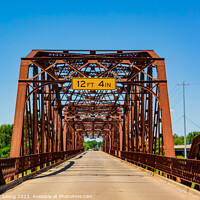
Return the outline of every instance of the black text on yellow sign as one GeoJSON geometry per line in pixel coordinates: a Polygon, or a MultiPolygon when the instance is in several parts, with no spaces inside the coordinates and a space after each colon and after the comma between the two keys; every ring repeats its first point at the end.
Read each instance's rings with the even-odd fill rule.
{"type": "Polygon", "coordinates": [[[75,90],[115,90],[116,88],[116,79],[114,78],[72,78],[72,89],[75,90]]]}

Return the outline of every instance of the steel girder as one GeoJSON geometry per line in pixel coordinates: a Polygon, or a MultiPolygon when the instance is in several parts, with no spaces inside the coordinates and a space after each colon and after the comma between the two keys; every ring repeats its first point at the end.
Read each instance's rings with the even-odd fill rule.
{"type": "Polygon", "coordinates": [[[11,150],[11,157],[48,152],[56,152],[68,150],[79,149],[83,148],[83,137],[103,137],[103,150],[109,149],[125,151],[130,151],[159,154],[169,156],[174,156],[174,148],[169,105],[166,76],[164,59],[159,57],[154,51],[132,50],[93,50],[89,51],[85,50],[33,50],[29,55],[21,59],[20,74],[19,79],[13,132],[11,150]],[[71,81],[72,77],[94,77],[98,78],[103,77],[112,77],[116,78],[117,84],[117,89],[112,91],[94,90],[72,90],[71,85],[71,81]]]}

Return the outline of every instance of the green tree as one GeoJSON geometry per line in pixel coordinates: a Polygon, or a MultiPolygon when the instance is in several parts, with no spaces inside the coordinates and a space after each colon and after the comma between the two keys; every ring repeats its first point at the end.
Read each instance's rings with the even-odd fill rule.
{"type": "Polygon", "coordinates": [[[103,144],[103,142],[101,141],[97,142],[96,140],[91,140],[93,141],[86,141],[88,142],[84,141],[83,145],[84,143],[84,149],[86,150],[96,148],[101,148],[103,144]]]}
{"type": "Polygon", "coordinates": [[[99,142],[98,143],[98,148],[101,148],[103,144],[103,142],[101,141],[99,142]]]}
{"type": "MultiPolygon", "coordinates": [[[[174,145],[184,145],[184,136],[179,136],[175,133],[173,136],[174,141],[174,145]]],[[[187,145],[190,141],[191,143],[194,138],[195,137],[200,134],[200,132],[193,131],[195,132],[191,132],[186,135],[186,143],[187,145]]]]}
{"type": "Polygon", "coordinates": [[[199,135],[200,133],[200,132],[197,132],[196,131],[188,133],[187,138],[187,142],[192,142],[193,138],[199,135]]]}
{"type": "Polygon", "coordinates": [[[174,141],[174,145],[183,145],[184,143],[184,136],[179,136],[175,133],[173,136],[174,141]]]}
{"type": "Polygon", "coordinates": [[[97,141],[95,140],[91,140],[93,141],[87,141],[87,142],[90,147],[91,149],[92,147],[92,149],[97,147],[97,141]]]}
{"type": "Polygon", "coordinates": [[[0,157],[3,158],[9,157],[10,155],[11,141],[12,137],[13,125],[8,124],[4,124],[0,126],[0,157]]]}
{"type": "Polygon", "coordinates": [[[89,150],[90,147],[89,146],[87,142],[83,141],[84,149],[85,151],[89,150]]]}

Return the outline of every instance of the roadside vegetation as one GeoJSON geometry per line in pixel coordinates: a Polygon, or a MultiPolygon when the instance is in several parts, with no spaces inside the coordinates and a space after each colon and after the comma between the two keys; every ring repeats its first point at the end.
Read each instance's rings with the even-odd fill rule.
{"type": "MultiPolygon", "coordinates": [[[[191,144],[194,137],[195,137],[200,134],[200,132],[194,132],[196,131],[192,132],[191,132],[186,135],[186,144],[191,144]]],[[[174,145],[184,145],[184,136],[179,136],[176,134],[174,134],[173,137],[174,141],[174,145]]]]}
{"type": "Polygon", "coordinates": [[[10,151],[11,143],[12,135],[13,125],[8,124],[4,124],[0,126],[0,158],[6,158],[10,156],[10,151]]]}
{"type": "Polygon", "coordinates": [[[97,142],[96,140],[93,140],[89,141],[84,141],[83,145],[84,143],[84,150],[86,151],[90,149],[95,149],[96,148],[101,149],[103,144],[103,142],[101,141],[97,142]]]}

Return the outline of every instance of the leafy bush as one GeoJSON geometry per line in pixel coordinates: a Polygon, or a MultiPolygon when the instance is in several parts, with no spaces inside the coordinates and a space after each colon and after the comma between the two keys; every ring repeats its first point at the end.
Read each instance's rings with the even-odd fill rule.
{"type": "Polygon", "coordinates": [[[8,124],[4,124],[0,126],[0,158],[6,158],[10,156],[11,141],[12,137],[13,125],[8,124]]]}
{"type": "Polygon", "coordinates": [[[84,143],[84,148],[87,152],[88,149],[101,148],[103,144],[104,143],[100,141],[100,142],[95,141],[97,140],[94,140],[90,141],[86,141],[88,142],[84,141],[83,145],[84,143]]]}

